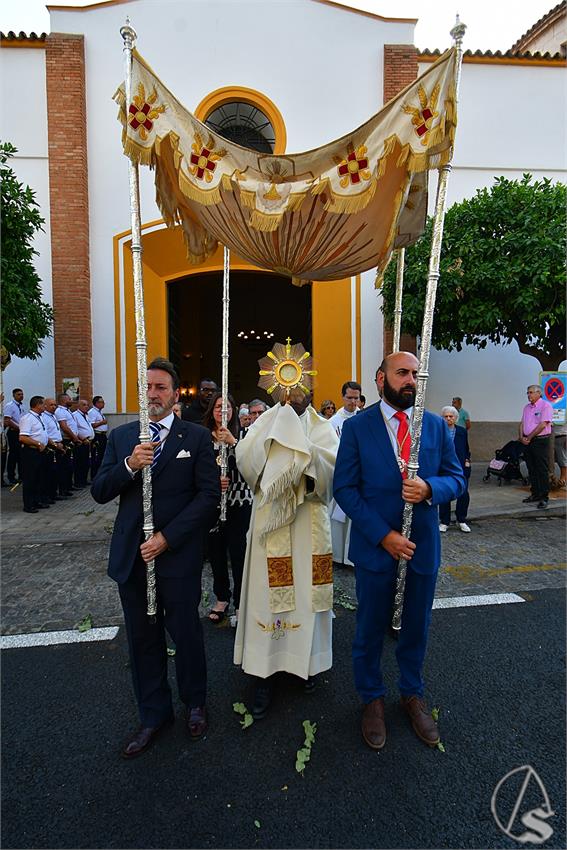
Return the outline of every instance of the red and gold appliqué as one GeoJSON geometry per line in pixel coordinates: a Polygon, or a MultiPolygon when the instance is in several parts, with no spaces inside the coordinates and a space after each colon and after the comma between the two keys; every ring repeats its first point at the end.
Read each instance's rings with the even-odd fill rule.
{"type": "Polygon", "coordinates": [[[404,112],[412,116],[412,123],[414,126],[415,132],[424,146],[428,143],[428,135],[432,127],[433,122],[439,115],[436,109],[440,91],[440,86],[438,82],[434,87],[429,98],[422,85],[418,85],[418,95],[420,103],[420,108],[406,104],[402,106],[404,112]]]}
{"type": "Polygon", "coordinates": [[[334,157],[340,179],[340,186],[345,189],[350,185],[354,185],[358,184],[362,181],[370,180],[371,174],[369,168],[369,162],[367,156],[367,149],[365,145],[361,145],[356,148],[350,143],[347,147],[347,156],[344,160],[338,157],[334,157]]]}
{"type": "Polygon", "coordinates": [[[155,87],[150,95],[146,98],[145,90],[141,81],[138,85],[138,94],[133,97],[133,101],[130,105],[128,111],[128,124],[131,129],[138,132],[140,137],[143,141],[147,140],[148,134],[153,128],[154,123],[165,110],[165,105],[155,105],[157,100],[157,93],[155,87]]]}
{"type": "Polygon", "coordinates": [[[205,180],[208,184],[212,181],[214,172],[218,162],[227,154],[224,149],[214,151],[214,139],[210,135],[206,144],[204,144],[200,134],[196,133],[192,148],[193,152],[190,157],[190,165],[189,170],[191,174],[201,180],[205,180]]]}

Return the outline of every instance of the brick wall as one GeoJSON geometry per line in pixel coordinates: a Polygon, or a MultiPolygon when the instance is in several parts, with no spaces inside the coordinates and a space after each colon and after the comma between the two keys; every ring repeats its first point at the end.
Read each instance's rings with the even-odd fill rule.
{"type": "Polygon", "coordinates": [[[86,126],[87,116],[85,81],[84,36],[53,33],[46,37],[46,68],[47,90],[52,269],[53,303],[54,308],[55,376],[57,392],[61,392],[63,377],[80,377],[81,397],[92,398],[92,346],[89,247],[88,183],[86,126]]]}
{"type": "MultiPolygon", "coordinates": [[[[413,45],[401,44],[384,44],[384,73],[383,96],[385,104],[416,79],[418,74],[417,50],[413,45]]],[[[400,350],[416,353],[416,338],[402,332],[400,340],[400,350]]],[[[383,350],[385,355],[392,352],[393,334],[392,328],[384,323],[383,340],[383,350]]],[[[403,327],[403,315],[402,317],[402,329],[403,327]]]]}

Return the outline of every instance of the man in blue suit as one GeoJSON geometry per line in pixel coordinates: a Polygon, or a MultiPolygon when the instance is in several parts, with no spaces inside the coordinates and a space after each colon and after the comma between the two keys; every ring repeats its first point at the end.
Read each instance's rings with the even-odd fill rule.
{"type": "Polygon", "coordinates": [[[119,508],[113,531],[107,573],[118,583],[128,640],[134,688],[142,724],[121,751],[124,758],[136,757],[148,748],[160,730],[173,721],[173,705],[168,680],[168,662],[165,628],[176,645],[175,665],[179,694],[187,709],[186,723],[191,740],[199,739],[207,732],[206,697],[206,666],[202,628],[198,613],[201,585],[203,539],[214,520],[220,497],[220,479],[209,432],[204,427],[177,419],[172,410],[179,397],[179,380],[171,363],[159,357],[149,365],[147,373],[147,392],[152,442],[139,444],[139,422],[124,424],[111,431],[103,461],[91,488],[94,500],[104,504],[120,496],[119,508]],[[141,469],[151,466],[154,534],[144,543],[141,469]],[[146,612],[146,562],[154,559],[156,572],[157,612],[154,623],[146,612]]]}
{"type": "Polygon", "coordinates": [[[402,707],[409,715],[415,734],[432,747],[440,741],[437,726],[423,699],[424,685],[422,673],[437,573],[440,565],[440,539],[436,506],[460,495],[464,488],[464,480],[446,424],[438,416],[425,412],[419,456],[419,478],[407,479],[407,447],[415,399],[418,361],[412,353],[401,352],[387,356],[377,371],[376,380],[381,400],[344,423],[334,476],[334,497],[352,523],[349,556],[355,566],[358,605],[353,657],[355,685],[365,705],[362,720],[363,739],[373,749],[380,749],[385,744],[384,697],[386,690],[380,665],[384,635],[390,623],[398,559],[403,557],[408,561],[401,631],[396,649],[402,707]],[[410,540],[401,534],[404,500],[413,504],[413,519],[410,540]]]}

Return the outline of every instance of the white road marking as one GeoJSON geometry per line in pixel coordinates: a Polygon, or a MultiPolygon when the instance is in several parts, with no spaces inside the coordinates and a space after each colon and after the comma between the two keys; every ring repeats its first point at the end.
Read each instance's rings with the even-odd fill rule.
{"type": "Polygon", "coordinates": [[[502,604],[526,602],[526,600],[517,594],[513,593],[500,593],[498,594],[474,595],[466,596],[441,598],[435,599],[433,605],[433,609],[448,608],[502,604]]]}
{"type": "Polygon", "coordinates": [[[6,649],[76,643],[111,640],[117,635],[119,626],[95,628],[82,632],[75,630],[54,631],[48,632],[12,635],[0,636],[0,649],[6,649]]]}

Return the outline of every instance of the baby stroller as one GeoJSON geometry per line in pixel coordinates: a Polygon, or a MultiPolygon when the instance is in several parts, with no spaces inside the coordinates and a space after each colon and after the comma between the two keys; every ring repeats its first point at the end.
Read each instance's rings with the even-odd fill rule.
{"type": "Polygon", "coordinates": [[[520,468],[520,462],[523,457],[523,444],[518,440],[513,440],[505,444],[502,448],[495,451],[495,456],[490,462],[487,468],[483,481],[487,483],[492,475],[498,479],[498,485],[501,486],[504,481],[508,483],[514,480],[519,480],[526,484],[528,483],[520,468]]]}

